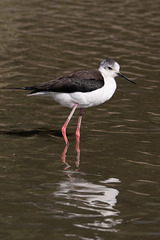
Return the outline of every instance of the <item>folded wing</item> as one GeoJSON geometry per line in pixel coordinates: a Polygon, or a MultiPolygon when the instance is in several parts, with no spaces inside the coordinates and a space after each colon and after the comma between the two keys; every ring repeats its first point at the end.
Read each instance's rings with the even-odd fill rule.
{"type": "Polygon", "coordinates": [[[44,91],[59,92],[71,93],[76,92],[88,92],[93,91],[104,86],[104,81],[103,77],[99,71],[97,70],[92,70],[86,71],[88,70],[84,71],[76,71],[72,73],[61,77],[55,80],[52,80],[48,82],[42,83],[42,84],[31,87],[27,87],[23,89],[29,90],[33,90],[32,91],[31,93],[44,92],[44,91]]]}

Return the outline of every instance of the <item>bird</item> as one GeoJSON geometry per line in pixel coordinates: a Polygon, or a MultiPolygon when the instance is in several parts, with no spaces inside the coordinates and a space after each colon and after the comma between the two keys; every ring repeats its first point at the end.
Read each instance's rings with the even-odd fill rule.
{"type": "Polygon", "coordinates": [[[67,107],[72,109],[64,124],[61,129],[62,134],[66,145],[70,145],[66,134],[66,130],[69,123],[76,109],[80,109],[76,131],[76,141],[80,143],[80,131],[82,119],[82,113],[83,109],[100,105],[109,100],[113,95],[117,87],[116,80],[115,82],[115,77],[119,76],[134,84],[137,84],[128,78],[120,72],[120,65],[115,61],[109,58],[104,58],[101,62],[98,69],[82,70],[78,70],[60,77],[41,84],[29,87],[25,87],[15,88],[16,89],[26,90],[30,90],[30,96],[49,96],[53,98],[57,102],[61,104],[62,106],[67,107]]]}

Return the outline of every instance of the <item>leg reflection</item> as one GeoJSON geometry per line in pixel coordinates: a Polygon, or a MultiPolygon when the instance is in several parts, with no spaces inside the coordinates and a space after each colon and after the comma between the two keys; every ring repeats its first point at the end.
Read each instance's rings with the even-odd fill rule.
{"type": "MultiPolygon", "coordinates": [[[[62,161],[66,166],[64,170],[68,169],[70,166],[67,162],[66,157],[67,159],[67,153],[69,146],[70,145],[66,145],[62,153],[61,157],[62,161]]],[[[76,160],[75,164],[77,168],[79,168],[80,160],[80,145],[79,147],[80,143],[78,140],[76,143],[76,160]]]]}
{"type": "Polygon", "coordinates": [[[62,153],[62,158],[61,156],[62,160],[62,161],[66,166],[64,170],[68,169],[70,166],[66,161],[66,155],[68,150],[69,144],[67,144],[64,149],[62,153]]]}

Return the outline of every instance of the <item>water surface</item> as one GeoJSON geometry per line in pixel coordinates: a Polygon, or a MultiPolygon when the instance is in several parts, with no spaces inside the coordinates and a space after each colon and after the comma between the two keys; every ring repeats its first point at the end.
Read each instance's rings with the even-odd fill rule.
{"type": "Polygon", "coordinates": [[[0,91],[1,95],[0,116],[0,140],[1,144],[0,159],[0,209],[0,231],[1,239],[49,239],[94,239],[98,240],[107,239],[159,239],[160,235],[159,225],[160,221],[159,213],[160,209],[160,165],[159,136],[160,132],[159,81],[159,20],[159,0],[141,2],[136,0],[112,1],[85,1],[75,2],[70,0],[64,1],[48,1],[35,0],[22,1],[0,0],[0,91]],[[60,130],[70,110],[60,106],[51,99],[27,97],[25,92],[9,90],[9,88],[33,85],[50,80],[69,72],[79,69],[98,68],[100,61],[107,57],[115,59],[121,66],[121,72],[136,82],[135,86],[122,79],[117,78],[118,89],[112,99],[104,104],[94,108],[84,110],[81,132],[80,153],[76,151],[75,129],[77,124],[78,110],[68,127],[68,136],[70,143],[67,153],[64,155],[65,145],[60,130]]]}

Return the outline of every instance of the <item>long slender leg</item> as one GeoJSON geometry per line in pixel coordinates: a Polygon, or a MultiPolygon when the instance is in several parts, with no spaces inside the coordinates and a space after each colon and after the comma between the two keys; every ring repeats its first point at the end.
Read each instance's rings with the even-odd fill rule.
{"type": "Polygon", "coordinates": [[[75,163],[77,167],[79,167],[80,157],[80,145],[79,147],[80,143],[80,130],[82,118],[82,109],[80,109],[80,112],[77,125],[76,134],[76,149],[77,155],[76,159],[77,159],[76,163],[75,163]]]}
{"type": "Polygon", "coordinates": [[[76,134],[76,138],[77,142],[80,142],[80,130],[82,118],[82,110],[83,110],[81,107],[80,112],[77,125],[76,134]]]}
{"type": "Polygon", "coordinates": [[[65,141],[66,145],[70,143],[69,142],[66,135],[66,129],[75,111],[78,105],[79,104],[75,104],[73,108],[66,121],[62,127],[61,129],[62,133],[63,136],[65,141]]]}

